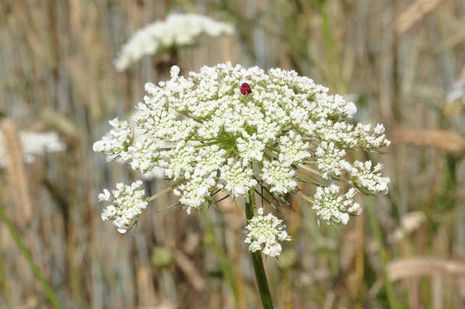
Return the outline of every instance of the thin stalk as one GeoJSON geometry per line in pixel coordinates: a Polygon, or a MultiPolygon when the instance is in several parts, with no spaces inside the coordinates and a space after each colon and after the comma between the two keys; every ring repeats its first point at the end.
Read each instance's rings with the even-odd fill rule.
{"type": "MultiPolygon", "coordinates": [[[[272,309],[273,305],[271,295],[269,290],[268,283],[263,263],[262,257],[260,251],[256,251],[254,252],[250,252],[253,264],[256,280],[262,303],[263,307],[266,309],[272,309]]],[[[255,198],[253,188],[247,195],[245,201],[245,210],[247,221],[249,221],[254,215],[253,211],[255,198]]]]}
{"type": "MultiPolygon", "coordinates": [[[[380,227],[378,223],[372,202],[367,202],[366,212],[371,229],[378,245],[381,262],[381,270],[389,305],[390,308],[396,309],[400,308],[395,296],[393,287],[392,283],[389,279],[387,273],[386,267],[387,263],[387,258],[382,236],[380,227]]],[[[365,200],[368,201],[368,199],[365,200]]]]}
{"type": "Polygon", "coordinates": [[[159,192],[153,195],[148,198],[147,199],[148,202],[154,201],[156,199],[173,190],[181,181],[176,181],[165,188],[159,192]]]}
{"type": "Polygon", "coordinates": [[[5,224],[9,231],[14,241],[20,250],[21,254],[26,258],[26,260],[31,268],[35,278],[39,282],[43,289],[47,297],[50,301],[54,308],[61,308],[61,306],[57,296],[54,290],[39,267],[35,262],[31,252],[27,247],[23,241],[15,225],[11,220],[6,214],[3,207],[0,205],[0,220],[5,224]]]}

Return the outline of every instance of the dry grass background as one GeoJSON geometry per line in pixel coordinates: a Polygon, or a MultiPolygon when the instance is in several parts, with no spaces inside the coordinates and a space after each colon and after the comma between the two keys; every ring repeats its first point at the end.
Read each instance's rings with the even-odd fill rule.
{"type": "MultiPolygon", "coordinates": [[[[258,301],[250,264],[242,241],[243,209],[230,200],[223,201],[219,207],[187,217],[181,209],[169,208],[174,199],[166,195],[151,206],[135,230],[125,236],[119,236],[111,225],[100,221],[96,195],[100,188],[136,177],[123,166],[105,164],[104,157],[91,153],[91,144],[105,132],[109,118],[127,113],[142,96],[144,82],[165,78],[163,71],[154,67],[157,57],[145,59],[126,73],[118,74],[111,65],[118,48],[136,29],[173,10],[204,13],[236,23],[238,31],[234,37],[211,41],[203,40],[197,45],[180,51],[179,64],[185,70],[197,70],[200,66],[229,60],[246,65],[293,68],[338,92],[351,96],[359,107],[360,120],[385,123],[393,144],[388,153],[380,156],[392,181],[390,195],[365,199],[366,213],[342,227],[319,226],[308,204],[296,197],[293,202],[294,211],[282,211],[294,240],[280,259],[266,259],[273,297],[278,308],[378,308],[391,307],[406,308],[465,308],[465,207],[463,157],[465,146],[465,116],[462,103],[446,101],[448,91],[456,81],[465,79],[465,2],[461,0],[291,0],[217,0],[213,1],[165,0],[1,0],[0,6],[0,120],[8,155],[8,166],[0,172],[0,308],[40,308],[56,306],[69,308],[257,308],[258,301]],[[21,129],[58,131],[68,147],[66,152],[36,159],[31,165],[23,163],[17,133],[21,129]]],[[[149,189],[160,192],[166,183],[157,180],[149,189]]]]}

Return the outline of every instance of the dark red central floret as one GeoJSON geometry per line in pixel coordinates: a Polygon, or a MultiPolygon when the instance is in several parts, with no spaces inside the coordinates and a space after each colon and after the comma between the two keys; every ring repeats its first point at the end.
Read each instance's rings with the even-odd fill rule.
{"type": "Polygon", "coordinates": [[[249,95],[252,91],[250,85],[247,83],[242,83],[240,87],[240,91],[242,95],[249,95]]]}

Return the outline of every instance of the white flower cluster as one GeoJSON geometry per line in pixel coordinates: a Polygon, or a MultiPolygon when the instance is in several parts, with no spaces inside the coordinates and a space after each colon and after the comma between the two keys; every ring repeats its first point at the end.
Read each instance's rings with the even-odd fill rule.
{"type": "Polygon", "coordinates": [[[388,192],[388,184],[390,183],[390,179],[387,177],[382,177],[381,172],[382,168],[382,164],[378,163],[374,167],[372,161],[361,162],[356,160],[351,170],[351,179],[355,186],[365,193],[388,192]]]}
{"type": "Polygon", "coordinates": [[[272,69],[267,72],[257,67],[247,68],[227,63],[210,67],[204,66],[198,73],[193,72],[181,77],[176,66],[171,69],[171,79],[154,84],[148,83],[145,88],[148,93],[137,107],[137,111],[129,122],[112,120],[113,129],[102,140],[95,143],[94,150],[128,161],[132,168],[146,174],[162,168],[167,177],[179,183],[174,191],[188,211],[210,203],[212,195],[219,190],[223,190],[233,197],[241,196],[258,186],[278,197],[296,191],[299,181],[327,181],[332,178],[354,186],[346,193],[340,193],[336,185],[317,189],[314,199],[318,215],[325,221],[335,223],[346,223],[350,214],[357,214],[361,208],[351,201],[358,189],[372,193],[386,190],[388,180],[380,175],[380,167],[356,163],[353,167],[345,153],[356,148],[372,152],[389,145],[382,125],[356,124],[353,117],[357,109],[354,104],[337,95],[330,95],[327,88],[316,84],[310,79],[299,75],[294,71],[272,69]]]}
{"type": "MultiPolygon", "coordinates": [[[[18,133],[21,142],[24,159],[27,163],[33,162],[35,156],[40,156],[49,153],[61,152],[65,150],[66,146],[60,139],[57,133],[53,132],[42,132],[22,131],[18,133]]],[[[3,134],[0,131],[0,168],[6,167],[8,160],[7,161],[8,153],[8,147],[5,143],[3,134]]]]}
{"type": "Polygon", "coordinates": [[[192,14],[184,14],[172,13],[163,21],[156,21],[137,31],[128,42],[124,44],[119,54],[114,63],[118,71],[124,71],[131,65],[146,55],[154,55],[161,49],[168,49],[173,46],[181,46],[193,44],[199,35],[207,35],[213,37],[217,37],[221,35],[231,35],[234,31],[234,27],[230,24],[216,21],[207,16],[192,14]]]}
{"type": "Polygon", "coordinates": [[[346,154],[346,150],[339,148],[335,143],[331,142],[322,141],[315,151],[316,162],[318,167],[322,173],[322,177],[328,179],[330,175],[341,176],[348,162],[344,160],[346,154]]]}
{"type": "Polygon", "coordinates": [[[104,209],[101,215],[102,221],[112,221],[117,228],[117,231],[121,233],[126,233],[137,221],[139,216],[146,207],[148,203],[144,198],[145,195],[142,181],[137,181],[129,185],[125,185],[122,183],[118,183],[115,190],[110,191],[105,189],[99,194],[98,198],[100,202],[104,202],[108,204],[104,209]]]}
{"type": "Polygon", "coordinates": [[[254,177],[253,170],[249,168],[240,161],[235,160],[230,158],[225,166],[222,167],[220,173],[220,178],[224,184],[223,188],[227,191],[230,192],[233,197],[235,197],[246,194],[249,189],[257,185],[257,181],[254,177]]]}
{"type": "Polygon", "coordinates": [[[290,241],[291,237],[287,233],[285,229],[286,228],[282,221],[270,213],[265,215],[263,208],[258,208],[258,214],[252,217],[249,221],[246,227],[247,235],[245,241],[245,243],[249,244],[249,250],[253,252],[260,250],[265,254],[273,257],[281,255],[282,247],[280,242],[285,241],[290,241]]]}
{"type": "Polygon", "coordinates": [[[110,158],[108,159],[118,158],[122,161],[126,161],[131,157],[128,150],[132,143],[133,139],[133,134],[131,130],[127,121],[120,121],[116,118],[108,122],[114,128],[99,141],[95,142],[92,149],[96,152],[102,152],[106,154],[110,158]]]}
{"type": "Polygon", "coordinates": [[[361,207],[358,203],[354,203],[352,199],[356,193],[356,188],[351,188],[344,194],[339,194],[340,189],[336,184],[332,184],[327,187],[317,187],[314,197],[314,201],[313,208],[319,218],[327,223],[341,224],[347,224],[351,215],[359,215],[362,211],[361,207]]]}
{"type": "Polygon", "coordinates": [[[44,153],[61,152],[65,150],[66,146],[60,139],[57,133],[53,132],[32,132],[24,131],[19,133],[25,155],[28,162],[32,161],[32,156],[37,155],[43,155],[44,153]]]}

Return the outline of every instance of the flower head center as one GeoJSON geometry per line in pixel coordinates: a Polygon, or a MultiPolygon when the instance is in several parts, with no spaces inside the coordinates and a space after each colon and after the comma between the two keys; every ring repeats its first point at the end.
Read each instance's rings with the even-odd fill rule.
{"type": "Polygon", "coordinates": [[[228,151],[237,151],[236,138],[234,135],[223,132],[218,137],[217,141],[220,147],[228,151]]]}

